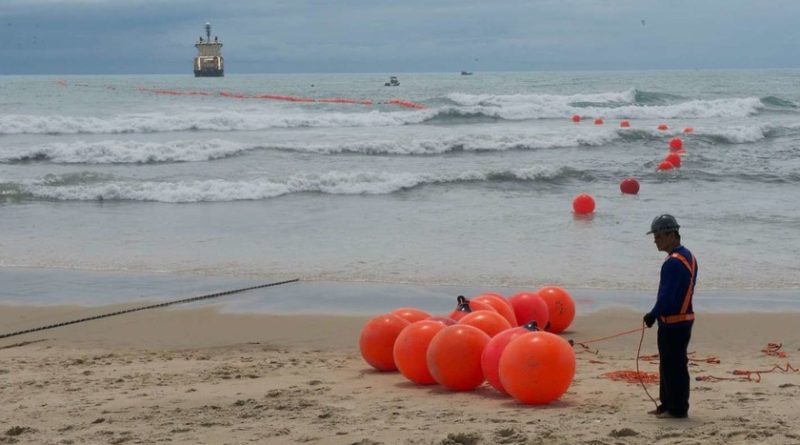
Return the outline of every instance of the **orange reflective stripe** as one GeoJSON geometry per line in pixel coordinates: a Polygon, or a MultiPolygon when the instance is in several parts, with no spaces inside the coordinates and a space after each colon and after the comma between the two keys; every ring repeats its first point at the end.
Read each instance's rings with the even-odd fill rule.
{"type": "Polygon", "coordinates": [[[687,314],[688,308],[692,300],[696,267],[696,261],[693,255],[691,265],[689,262],[684,256],[678,253],[673,253],[668,257],[677,259],[687,268],[690,274],[690,281],[685,295],[683,301],[680,313],[675,315],[664,316],[660,316],[661,321],[668,324],[695,319],[693,313],[687,314]]]}
{"type": "Polygon", "coordinates": [[[666,316],[662,316],[660,317],[662,321],[668,324],[675,323],[683,321],[692,320],[695,318],[693,313],[688,314],[682,314],[666,316]]]}

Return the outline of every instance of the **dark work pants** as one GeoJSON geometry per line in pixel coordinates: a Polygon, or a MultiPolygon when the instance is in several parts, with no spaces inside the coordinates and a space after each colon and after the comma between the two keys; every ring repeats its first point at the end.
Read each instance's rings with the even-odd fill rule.
{"type": "Polygon", "coordinates": [[[660,400],[663,407],[673,415],[682,416],[686,414],[689,408],[690,380],[688,370],[688,363],[687,350],[691,335],[692,325],[682,326],[658,327],[658,346],[660,361],[660,400]]]}

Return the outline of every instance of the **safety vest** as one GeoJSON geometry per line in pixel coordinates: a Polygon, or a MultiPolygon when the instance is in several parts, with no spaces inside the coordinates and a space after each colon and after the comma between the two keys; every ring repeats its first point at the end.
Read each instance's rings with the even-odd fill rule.
{"type": "Polygon", "coordinates": [[[674,258],[679,260],[688,270],[690,274],[690,281],[684,297],[680,312],[677,314],[664,316],[664,315],[659,316],[660,321],[667,324],[679,323],[683,321],[694,320],[694,313],[688,312],[692,299],[695,282],[696,266],[696,261],[693,254],[691,264],[689,262],[684,256],[676,252],[669,255],[666,259],[674,258]]]}

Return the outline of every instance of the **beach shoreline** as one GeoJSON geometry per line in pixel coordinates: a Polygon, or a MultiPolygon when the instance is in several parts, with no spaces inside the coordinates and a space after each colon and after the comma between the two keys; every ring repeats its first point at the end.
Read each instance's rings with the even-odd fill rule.
{"type": "MultiPolygon", "coordinates": [[[[800,333],[795,329],[800,313],[699,313],[690,347],[694,358],[718,357],[720,363],[692,361],[692,406],[689,420],[658,420],[644,413],[653,406],[639,385],[603,379],[605,372],[634,369],[639,332],[590,344],[590,351],[576,346],[577,370],[573,384],[559,401],[542,407],[523,407],[485,385],[469,393],[452,393],[435,386],[415,386],[396,373],[376,373],[359,357],[358,333],[369,316],[237,314],[221,312],[218,304],[200,308],[151,310],[9,338],[0,342],[0,393],[4,402],[0,408],[0,439],[8,443],[225,443],[412,444],[735,443],[800,443],[800,429],[792,419],[799,406],[800,374],[776,372],[762,375],[761,383],[737,380],[697,381],[693,378],[706,375],[734,378],[733,369],[761,369],[794,361],[800,350],[800,333]],[[761,351],[769,342],[780,342],[787,357],[770,356],[761,351]]],[[[641,326],[641,314],[631,309],[606,309],[579,315],[563,337],[583,342],[641,326]]],[[[106,312],[110,307],[18,306],[0,306],[0,326],[43,323],[93,311],[106,312]]],[[[646,330],[642,355],[656,354],[655,329],[646,330]]],[[[657,363],[641,361],[642,371],[657,372],[657,363]]],[[[657,395],[657,385],[648,385],[651,394],[657,395]]]]}

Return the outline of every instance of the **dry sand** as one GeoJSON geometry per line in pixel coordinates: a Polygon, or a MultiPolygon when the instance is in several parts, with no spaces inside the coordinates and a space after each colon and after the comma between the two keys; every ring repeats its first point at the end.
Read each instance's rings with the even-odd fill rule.
{"type": "MultiPolygon", "coordinates": [[[[690,419],[658,419],[645,413],[653,407],[640,385],[612,381],[600,376],[607,371],[633,369],[639,333],[592,344],[598,353],[578,352],[576,377],[568,392],[558,401],[547,406],[530,407],[517,404],[485,385],[469,393],[450,393],[437,386],[415,386],[396,373],[374,373],[360,358],[356,341],[365,317],[239,315],[221,314],[213,307],[198,309],[155,310],[84,323],[0,341],[0,443],[82,444],[86,443],[275,444],[665,444],[800,444],[800,373],[765,373],[760,383],[744,381],[692,381],[690,419]]],[[[733,369],[764,369],[776,364],[800,365],[800,314],[699,314],[690,348],[698,358],[717,356],[722,363],[692,363],[691,374],[732,377],[733,369]],[[781,342],[787,358],[769,356],[760,350],[769,342],[781,342]]],[[[641,314],[617,308],[578,317],[565,337],[584,341],[639,327],[641,314]]],[[[75,308],[0,307],[0,334],[102,311],[110,308],[75,308]]],[[[642,354],[656,354],[655,329],[647,330],[642,354]]],[[[656,363],[642,362],[642,371],[657,371],[656,363]]],[[[651,393],[657,395],[658,385],[648,385],[651,393]]]]}

